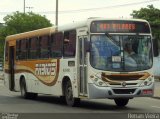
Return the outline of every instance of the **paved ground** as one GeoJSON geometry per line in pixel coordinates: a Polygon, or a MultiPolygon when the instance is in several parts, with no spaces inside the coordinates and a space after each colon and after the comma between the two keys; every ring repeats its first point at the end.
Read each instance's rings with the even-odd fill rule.
{"type": "Polygon", "coordinates": [[[152,119],[152,118],[145,118],[145,115],[146,114],[153,114],[157,117],[154,118],[153,119],[160,119],[160,81],[156,81],[155,84],[155,93],[154,98],[146,97],[139,98],[135,98],[132,100],[130,100],[127,106],[123,108],[118,108],[115,104],[113,100],[106,99],[94,100],[81,100],[81,102],[80,106],[76,107],[70,107],[61,102],[59,98],[57,97],[46,95],[39,95],[37,99],[35,100],[26,100],[20,97],[20,93],[18,92],[12,92],[7,89],[3,84],[3,80],[0,80],[0,119],[53,119],[53,117],[56,119],[87,119],[138,119],[136,118],[132,118],[132,115],[137,114],[143,114],[138,116],[143,116],[144,118],[140,118],[143,119],[152,119]]]}
{"type": "Polygon", "coordinates": [[[3,73],[4,72],[0,71],[0,80],[3,80],[4,75],[3,77],[3,73]]]}
{"type": "Polygon", "coordinates": [[[160,80],[158,79],[155,80],[155,84],[154,97],[156,98],[160,98],[160,80]]]}

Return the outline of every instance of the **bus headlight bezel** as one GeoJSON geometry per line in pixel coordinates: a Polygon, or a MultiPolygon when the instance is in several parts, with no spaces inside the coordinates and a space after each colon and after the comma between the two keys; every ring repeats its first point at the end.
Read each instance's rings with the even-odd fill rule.
{"type": "Polygon", "coordinates": [[[92,79],[92,80],[95,85],[102,87],[107,87],[108,85],[108,83],[103,81],[101,78],[102,77],[98,75],[98,74],[93,76],[95,77],[92,79]]]}
{"type": "Polygon", "coordinates": [[[149,86],[154,83],[154,79],[151,77],[150,77],[146,79],[139,85],[142,86],[149,86]]]}

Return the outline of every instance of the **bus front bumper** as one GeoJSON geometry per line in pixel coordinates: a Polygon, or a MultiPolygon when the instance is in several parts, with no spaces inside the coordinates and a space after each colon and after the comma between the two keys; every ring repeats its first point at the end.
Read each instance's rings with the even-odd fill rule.
{"type": "Polygon", "coordinates": [[[99,87],[94,84],[89,84],[88,86],[89,98],[92,99],[97,99],[108,98],[112,99],[117,98],[127,98],[142,97],[152,97],[154,92],[154,84],[149,85],[151,86],[137,87],[118,87],[120,88],[116,87],[99,87]]]}

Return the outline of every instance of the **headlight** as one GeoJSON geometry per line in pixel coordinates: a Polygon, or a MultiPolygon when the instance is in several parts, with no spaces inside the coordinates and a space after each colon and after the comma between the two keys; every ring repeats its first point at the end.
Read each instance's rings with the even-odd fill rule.
{"type": "Polygon", "coordinates": [[[143,81],[140,85],[141,86],[148,86],[152,84],[154,80],[152,77],[149,77],[149,78],[143,81]]]}
{"type": "Polygon", "coordinates": [[[92,79],[95,85],[99,86],[104,87],[108,86],[108,83],[103,81],[104,80],[102,80],[100,75],[97,75],[93,76],[89,76],[93,78],[92,79]]]}

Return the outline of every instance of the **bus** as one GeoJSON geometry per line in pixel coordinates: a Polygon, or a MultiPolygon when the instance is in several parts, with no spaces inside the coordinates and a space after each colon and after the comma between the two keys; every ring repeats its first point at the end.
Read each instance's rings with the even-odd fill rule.
{"type": "Polygon", "coordinates": [[[5,77],[4,82],[10,91],[17,91],[21,92],[21,96],[25,98],[36,98],[38,94],[47,94],[60,97],[70,106],[74,106],[80,103],[80,99],[113,99],[116,105],[122,107],[127,105],[130,99],[137,97],[149,97],[153,96],[154,90],[153,61],[153,46],[151,30],[149,23],[145,20],[137,19],[117,19],[95,18],[88,18],[87,20],[77,23],[61,26],[55,26],[27,32],[13,35],[6,37],[5,46],[4,65],[5,77]],[[125,50],[129,50],[127,54],[125,50]]]}

